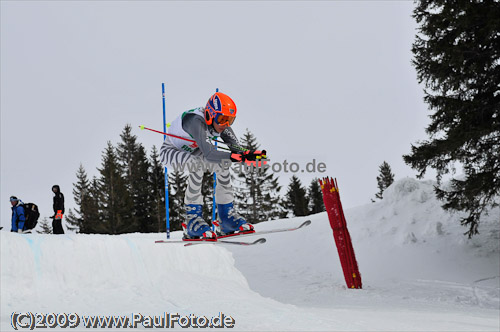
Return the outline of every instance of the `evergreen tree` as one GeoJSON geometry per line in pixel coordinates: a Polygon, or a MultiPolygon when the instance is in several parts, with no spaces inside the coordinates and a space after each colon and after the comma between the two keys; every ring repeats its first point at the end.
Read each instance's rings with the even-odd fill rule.
{"type": "MultiPolygon", "coordinates": [[[[52,229],[47,218],[45,218],[39,223],[41,228],[42,229],[38,229],[37,232],[39,234],[53,234],[52,229]]],[[[71,214],[71,209],[70,212],[71,214]]]]}
{"type": "Polygon", "coordinates": [[[288,212],[285,205],[283,204],[280,192],[282,188],[279,184],[279,178],[274,176],[268,169],[265,172],[270,174],[262,174],[263,197],[262,208],[264,213],[264,217],[263,221],[273,219],[285,218],[288,212]]]}
{"type": "MultiPolygon", "coordinates": [[[[267,167],[250,167],[245,163],[241,163],[232,168],[238,176],[233,179],[233,184],[235,188],[235,199],[237,200],[238,210],[246,219],[249,223],[256,223],[267,220],[279,218],[284,214],[284,210],[279,203],[280,199],[279,193],[281,188],[278,184],[278,179],[267,167]]],[[[256,137],[247,129],[241,140],[241,146],[250,150],[258,150],[259,148],[256,137]]]]}
{"type": "MultiPolygon", "coordinates": [[[[165,220],[166,216],[165,211],[165,185],[164,168],[161,164],[159,157],[158,151],[154,145],[150,157],[151,170],[149,174],[149,181],[152,187],[152,199],[151,204],[153,208],[152,213],[152,218],[156,224],[155,229],[159,232],[164,232],[166,229],[165,220]]],[[[169,211],[171,205],[169,203],[169,211]]]]}
{"type": "Polygon", "coordinates": [[[321,189],[319,182],[317,178],[316,178],[311,181],[308,192],[309,202],[309,209],[311,214],[314,214],[325,211],[325,205],[324,207],[323,197],[321,189]]]}
{"type": "MultiPolygon", "coordinates": [[[[245,218],[247,222],[254,223],[262,221],[264,217],[262,213],[261,203],[263,199],[261,189],[260,182],[254,169],[250,168],[244,163],[240,163],[234,169],[239,181],[233,181],[235,196],[238,202],[238,210],[245,218]]],[[[240,141],[241,146],[249,150],[256,150],[260,147],[256,139],[252,133],[247,129],[240,141]]]]}
{"type": "Polygon", "coordinates": [[[153,218],[154,205],[152,204],[153,200],[153,189],[152,184],[150,181],[150,172],[152,167],[147,158],[146,152],[143,146],[139,145],[137,153],[137,167],[132,181],[134,208],[134,213],[139,223],[139,232],[153,232],[155,229],[155,221],[153,218]]]}
{"type": "Polygon", "coordinates": [[[85,216],[84,228],[80,229],[80,233],[107,233],[103,223],[103,213],[101,207],[101,203],[103,195],[100,189],[100,182],[95,175],[90,182],[89,189],[89,193],[86,197],[85,201],[87,205],[85,216]]]}
{"type": "Polygon", "coordinates": [[[458,162],[463,165],[465,179],[461,180],[453,179],[449,190],[436,188],[437,197],[445,201],[444,208],[467,212],[468,216],[461,220],[462,224],[468,227],[466,234],[470,237],[478,233],[478,225],[481,214],[488,205],[495,204],[495,199],[500,192],[500,157],[500,95],[498,87],[500,80],[500,3],[494,0],[470,1],[422,0],[417,2],[413,15],[420,27],[412,49],[419,82],[425,84],[425,101],[434,112],[431,116],[431,122],[426,130],[430,137],[427,141],[419,142],[411,148],[411,154],[404,156],[405,162],[420,172],[418,178],[422,177],[429,166],[437,171],[438,183],[444,174],[454,171],[454,164],[458,162]]]}
{"type": "Polygon", "coordinates": [[[79,233],[79,231],[84,219],[80,216],[80,217],[75,214],[72,209],[69,209],[67,214],[66,217],[66,226],[68,230],[73,231],[77,233],[79,233]]]}
{"type": "Polygon", "coordinates": [[[284,197],[280,196],[280,197],[277,204],[277,209],[279,209],[279,213],[277,218],[284,219],[282,218],[287,218],[289,215],[288,201],[286,195],[286,193],[284,197]]]}
{"type": "Polygon", "coordinates": [[[375,195],[377,199],[382,199],[384,190],[390,186],[394,181],[394,175],[391,171],[391,168],[389,164],[385,161],[379,166],[380,175],[376,177],[379,190],[379,192],[375,195]]]}
{"type": "Polygon", "coordinates": [[[102,225],[106,234],[119,234],[129,232],[133,232],[135,229],[132,216],[132,202],[127,189],[125,181],[122,175],[123,171],[120,165],[114,148],[110,141],[103,154],[102,167],[98,169],[101,175],[99,179],[99,191],[101,195],[101,199],[99,202],[100,211],[102,212],[102,225]]]}
{"type": "Polygon", "coordinates": [[[154,224],[152,216],[153,205],[151,205],[152,197],[152,186],[150,182],[149,170],[151,166],[147,158],[145,150],[141,143],[137,143],[137,136],[133,135],[131,125],[127,124],[120,136],[121,140],[116,149],[118,160],[123,171],[123,178],[131,200],[132,206],[129,207],[133,221],[133,224],[137,231],[142,232],[150,232],[154,230],[154,224]]]}
{"type": "Polygon", "coordinates": [[[74,212],[70,208],[66,221],[68,229],[80,233],[96,233],[97,231],[96,227],[99,219],[98,216],[98,206],[92,196],[91,183],[90,185],[85,169],[81,163],[76,175],[77,179],[77,182],[73,184],[73,195],[77,207],[74,212]]]}
{"type": "Polygon", "coordinates": [[[301,181],[297,176],[293,175],[291,179],[288,187],[287,196],[287,201],[289,209],[293,212],[294,216],[305,216],[309,214],[308,205],[309,201],[306,195],[306,189],[302,185],[301,181]]]}
{"type": "Polygon", "coordinates": [[[86,172],[82,164],[80,164],[79,168],[76,174],[77,179],[77,183],[73,183],[73,194],[75,203],[79,207],[75,211],[77,215],[70,209],[66,218],[66,222],[68,229],[74,231],[78,232],[83,226],[84,220],[84,202],[84,197],[88,190],[89,184],[86,172]]]}
{"type": "Polygon", "coordinates": [[[182,230],[182,224],[185,220],[185,209],[184,198],[187,185],[187,175],[186,175],[178,170],[169,173],[169,215],[170,229],[173,231],[178,230],[182,230]]]}

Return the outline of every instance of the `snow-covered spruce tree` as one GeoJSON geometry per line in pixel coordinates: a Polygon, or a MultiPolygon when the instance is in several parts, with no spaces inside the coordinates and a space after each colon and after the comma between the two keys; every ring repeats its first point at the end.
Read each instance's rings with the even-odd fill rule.
{"type": "Polygon", "coordinates": [[[89,195],[86,196],[86,203],[88,201],[88,208],[85,213],[84,232],[81,228],[79,233],[105,233],[106,231],[104,227],[102,222],[103,218],[103,213],[101,208],[102,194],[100,190],[100,183],[97,177],[93,176],[89,186],[89,195]]]}
{"type": "Polygon", "coordinates": [[[306,189],[302,185],[301,181],[297,176],[293,175],[290,180],[290,183],[288,187],[287,195],[287,199],[288,207],[294,216],[305,216],[309,214],[308,206],[309,202],[307,195],[306,189]]]}
{"type": "Polygon", "coordinates": [[[74,232],[79,233],[80,229],[81,226],[83,222],[83,218],[80,218],[82,217],[76,215],[70,207],[66,216],[66,225],[67,229],[74,232]]]}
{"type": "Polygon", "coordinates": [[[392,172],[390,165],[385,161],[379,166],[379,172],[380,172],[379,176],[376,177],[377,181],[377,186],[379,190],[379,192],[375,195],[377,199],[382,199],[383,197],[383,193],[387,187],[388,188],[394,181],[394,175],[392,172]]]}
{"type": "Polygon", "coordinates": [[[418,142],[404,158],[405,162],[420,172],[418,177],[422,177],[428,167],[436,170],[439,183],[443,175],[455,170],[455,163],[462,164],[465,175],[464,180],[453,179],[448,190],[436,188],[437,197],[445,201],[443,208],[467,212],[468,216],[462,218],[461,223],[469,229],[465,234],[471,237],[478,232],[480,216],[488,205],[495,204],[495,198],[500,192],[500,85],[500,3],[494,0],[476,1],[466,1],[426,0],[417,1],[413,16],[420,26],[412,49],[414,56],[413,63],[416,69],[419,82],[425,84],[425,101],[433,112],[430,125],[425,129],[430,137],[427,141],[418,142]]]}
{"type": "MultiPolygon", "coordinates": [[[[277,219],[283,215],[283,210],[279,204],[280,198],[279,193],[281,188],[278,184],[278,178],[273,174],[269,168],[261,167],[250,167],[243,162],[238,164],[233,164],[233,170],[236,175],[233,179],[233,185],[235,188],[235,198],[238,208],[239,213],[243,215],[249,223],[256,223],[272,219],[277,219]]],[[[259,150],[259,145],[255,136],[247,129],[240,141],[240,145],[245,148],[251,150],[259,150]]]]}
{"type": "Polygon", "coordinates": [[[104,233],[109,234],[118,234],[136,231],[132,216],[132,210],[133,203],[129,195],[123,175],[123,171],[120,165],[114,148],[109,141],[103,155],[102,164],[99,170],[100,174],[99,183],[99,192],[101,196],[99,203],[99,209],[102,215],[101,223],[104,233]]]}
{"type": "MultiPolygon", "coordinates": [[[[166,229],[165,220],[166,216],[165,209],[165,187],[164,168],[161,163],[159,157],[158,151],[155,145],[153,147],[150,158],[151,169],[149,173],[149,181],[152,187],[151,188],[152,192],[151,194],[152,218],[155,225],[155,230],[158,232],[164,232],[166,229]]],[[[169,201],[169,211],[170,207],[171,201],[169,201]]]]}
{"type": "Polygon", "coordinates": [[[72,231],[79,232],[84,227],[85,201],[85,195],[87,195],[89,191],[89,183],[86,172],[82,164],[80,164],[79,168],[76,173],[77,181],[76,183],[73,183],[73,195],[75,203],[78,207],[75,209],[75,213],[70,209],[66,218],[66,222],[68,229],[72,231]]]}
{"type": "Polygon", "coordinates": [[[74,210],[70,209],[66,219],[67,229],[80,233],[98,233],[97,225],[99,218],[98,204],[96,204],[95,190],[92,190],[92,184],[88,179],[87,174],[82,164],[80,164],[76,174],[77,182],[73,184],[73,194],[74,200],[77,206],[74,210]]]}
{"type": "Polygon", "coordinates": [[[154,207],[151,203],[152,199],[152,186],[149,174],[151,166],[147,157],[145,149],[142,144],[137,142],[137,136],[133,135],[131,125],[127,124],[120,136],[122,140],[118,144],[116,149],[118,160],[123,171],[123,179],[132,202],[131,210],[131,214],[135,231],[142,232],[151,232],[155,230],[155,223],[152,217],[154,207]]]}
{"type": "Polygon", "coordinates": [[[322,192],[320,187],[319,180],[316,178],[312,180],[310,185],[308,189],[309,205],[309,209],[311,214],[313,214],[325,211],[322,192]]]}
{"type": "Polygon", "coordinates": [[[187,186],[187,176],[182,172],[178,170],[169,173],[169,212],[170,226],[171,230],[182,230],[182,224],[185,220],[185,210],[184,199],[185,193],[187,186]]]}
{"type": "MultiPolygon", "coordinates": [[[[47,218],[45,218],[39,223],[40,227],[39,226],[36,232],[39,234],[52,234],[52,227],[51,227],[47,218]]],[[[71,214],[71,209],[70,212],[71,214]]]]}
{"type": "Polygon", "coordinates": [[[280,194],[282,187],[279,183],[279,178],[269,171],[267,171],[271,174],[267,175],[268,179],[263,183],[264,189],[264,198],[263,207],[266,214],[266,220],[273,219],[285,218],[288,212],[286,208],[283,203],[283,199],[280,194]]]}

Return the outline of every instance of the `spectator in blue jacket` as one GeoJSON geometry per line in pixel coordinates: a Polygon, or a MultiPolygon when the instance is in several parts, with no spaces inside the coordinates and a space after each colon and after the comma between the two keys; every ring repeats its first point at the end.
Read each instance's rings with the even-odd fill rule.
{"type": "Polygon", "coordinates": [[[21,207],[22,202],[16,197],[11,195],[10,200],[12,207],[12,225],[11,232],[17,232],[22,233],[24,228],[25,220],[26,222],[23,205],[21,207]]]}

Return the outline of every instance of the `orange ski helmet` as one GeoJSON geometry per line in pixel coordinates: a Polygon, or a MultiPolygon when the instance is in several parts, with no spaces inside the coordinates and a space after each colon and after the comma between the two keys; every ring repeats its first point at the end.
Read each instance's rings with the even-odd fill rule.
{"type": "Polygon", "coordinates": [[[228,126],[232,125],[234,121],[236,116],[237,110],[236,106],[234,102],[230,97],[225,94],[217,92],[211,96],[207,103],[205,110],[205,118],[207,125],[211,125],[214,120],[217,124],[222,125],[227,124],[228,126]]]}

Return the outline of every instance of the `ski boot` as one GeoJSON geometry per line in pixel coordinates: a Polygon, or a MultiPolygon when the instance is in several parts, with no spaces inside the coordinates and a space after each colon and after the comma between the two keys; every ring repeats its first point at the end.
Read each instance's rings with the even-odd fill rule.
{"type": "Polygon", "coordinates": [[[184,233],[183,240],[209,240],[215,241],[216,237],[215,233],[211,229],[211,228],[205,221],[202,217],[202,205],[196,204],[186,204],[186,217],[187,221],[181,225],[184,233]]]}
{"type": "Polygon", "coordinates": [[[217,236],[227,236],[233,234],[235,235],[239,233],[254,233],[254,228],[252,224],[246,222],[236,211],[233,206],[233,203],[229,203],[227,204],[217,204],[217,208],[219,220],[214,222],[215,227],[217,236]]]}

